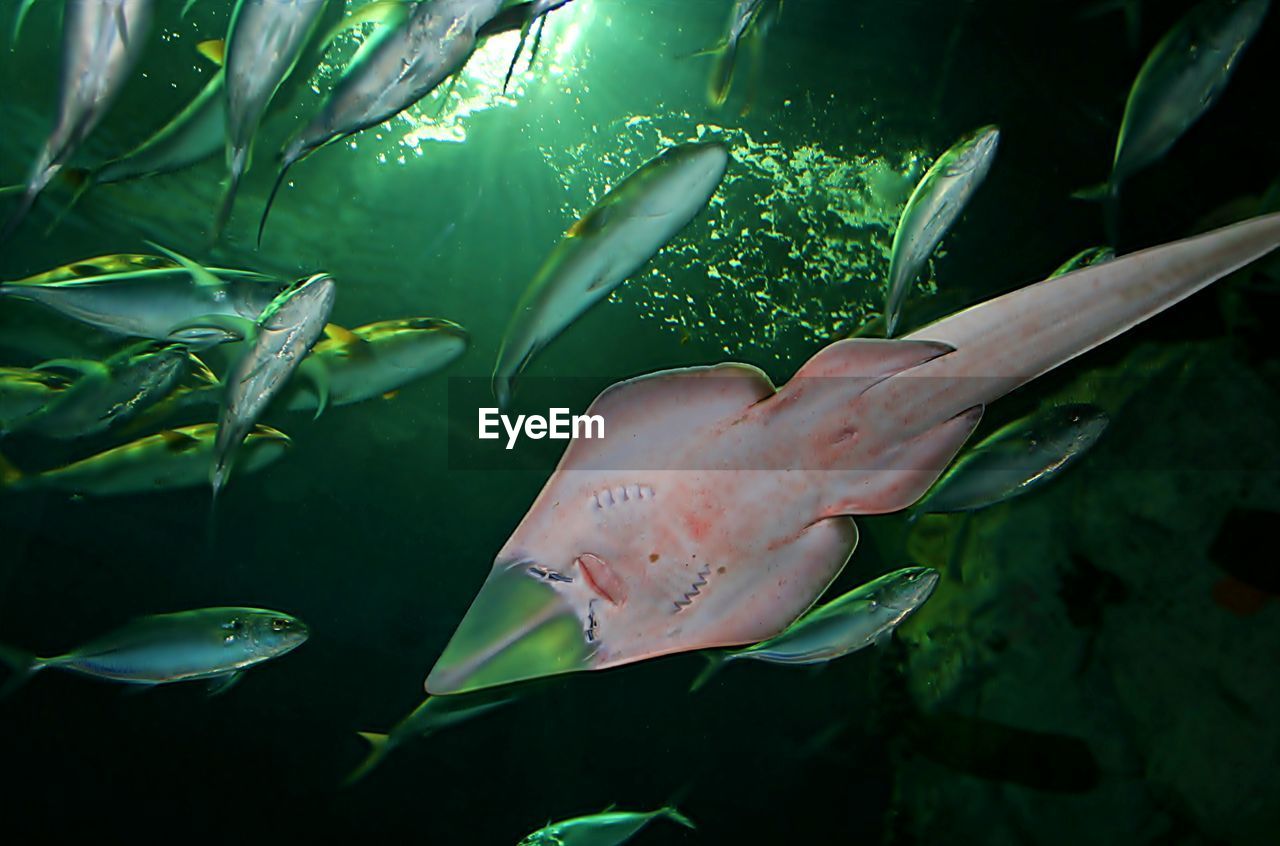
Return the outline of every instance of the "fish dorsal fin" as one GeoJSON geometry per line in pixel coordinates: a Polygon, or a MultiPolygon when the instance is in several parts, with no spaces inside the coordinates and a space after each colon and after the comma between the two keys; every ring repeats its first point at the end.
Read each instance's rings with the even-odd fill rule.
{"type": "Polygon", "coordinates": [[[176,252],[154,242],[148,240],[146,243],[162,253],[187,271],[197,286],[209,288],[224,288],[224,282],[202,265],[176,252]]]}
{"type": "Polygon", "coordinates": [[[594,207],[585,215],[573,224],[566,233],[566,237],[573,238],[582,237],[598,233],[604,229],[612,216],[611,211],[612,203],[604,203],[594,207]]]}
{"type": "Polygon", "coordinates": [[[855,338],[836,342],[819,351],[798,370],[794,378],[860,378],[883,379],[953,351],[949,345],[928,341],[911,341],[865,338],[855,338]]]}
{"type": "Polygon", "coordinates": [[[196,47],[198,53],[219,67],[223,67],[225,59],[225,39],[212,39],[198,43],[196,47]]]}
{"type": "Polygon", "coordinates": [[[604,438],[578,438],[572,441],[561,462],[561,468],[572,469],[652,468],[674,449],[684,443],[694,431],[739,415],[753,404],[774,394],[774,386],[764,371],[750,365],[727,363],[718,365],[676,369],[645,375],[613,385],[600,394],[585,413],[589,417],[599,416],[604,422],[604,438]]]}
{"type": "Polygon", "coordinates": [[[365,340],[350,330],[333,323],[327,323],[324,328],[324,332],[327,338],[346,344],[362,343],[365,340]]]}
{"type": "Polygon", "coordinates": [[[158,433],[170,451],[177,453],[181,453],[195,448],[199,446],[200,440],[189,434],[175,430],[165,430],[158,433]]]}

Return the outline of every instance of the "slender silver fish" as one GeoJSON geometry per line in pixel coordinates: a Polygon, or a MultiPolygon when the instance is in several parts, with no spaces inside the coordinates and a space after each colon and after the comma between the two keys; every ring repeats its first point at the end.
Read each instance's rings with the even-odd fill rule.
{"type": "MultiPolygon", "coordinates": [[[[322,273],[300,280],[283,293],[264,311],[253,328],[251,342],[225,378],[226,392],[218,430],[211,481],[215,498],[227,481],[235,452],[270,403],[301,364],[322,333],[334,304],[336,289],[332,276],[322,273]]],[[[320,408],[324,407],[328,392],[322,386],[320,408]]]]}
{"type": "MultiPolygon", "coordinates": [[[[200,424],[160,432],[86,458],[65,466],[37,473],[25,473],[0,456],[0,492],[57,491],[70,494],[103,497],[165,492],[207,484],[217,428],[215,424],[200,424]]],[[[252,473],[281,458],[292,444],[286,434],[259,424],[247,437],[238,454],[235,467],[237,473],[252,473]]]]}
{"type": "Polygon", "coordinates": [[[408,741],[421,738],[469,720],[513,702],[518,697],[508,689],[497,692],[484,692],[441,697],[430,696],[414,710],[394,726],[389,733],[359,732],[359,736],[370,744],[370,751],[366,758],[344,781],[349,785],[365,777],[394,749],[408,741]]]}
{"type": "Polygon", "coordinates": [[[226,41],[226,147],[229,178],[226,192],[215,225],[215,234],[221,233],[229,219],[242,176],[249,166],[254,136],[276,92],[294,70],[324,11],[328,0],[239,0],[232,16],[226,41]]]}
{"type": "Polygon", "coordinates": [[[1103,410],[1093,405],[1081,403],[1048,407],[1007,425],[976,445],[964,455],[939,479],[914,508],[913,514],[966,512],[978,510],[1022,496],[1058,476],[1091,449],[1106,429],[1110,419],[1103,410]]]}
{"type": "Polygon", "coordinates": [[[779,664],[801,665],[827,662],[884,641],[905,619],[926,602],[935,589],[939,579],[938,571],[924,567],[912,567],[899,570],[876,579],[808,612],[774,637],[743,649],[703,653],[710,663],[691,685],[691,692],[698,689],[728,661],[747,659],[779,664]]]}
{"type": "Polygon", "coordinates": [[[913,284],[934,250],[961,214],[972,195],[989,173],[999,142],[999,128],[987,125],[962,138],[937,160],[917,186],[907,203],[894,236],[885,305],[886,337],[892,337],[896,330],[902,307],[913,284]]]}
{"type": "Polygon", "coordinates": [[[65,166],[105,115],[131,73],[146,44],[152,18],[153,0],[66,0],[63,22],[62,62],[58,112],[54,128],[38,156],[17,209],[0,234],[0,241],[6,240],[21,223],[42,191],[65,166]]]}
{"type": "Polygon", "coordinates": [[[549,256],[521,298],[504,337],[493,376],[493,391],[501,407],[510,402],[513,380],[540,350],[588,309],[641,268],[707,206],[723,178],[729,162],[729,149],[720,142],[684,143],[667,148],[609,191],[585,216],[575,223],[549,256]]]}
{"type": "Polygon", "coordinates": [[[610,811],[549,824],[543,828],[526,836],[517,846],[619,846],[632,838],[655,819],[665,818],[690,829],[696,828],[694,823],[674,807],[669,806],[650,812],[610,811]]]}
{"type": "Polygon", "coordinates": [[[0,299],[7,297],[35,302],[72,319],[120,335],[178,341],[196,345],[222,342],[230,338],[225,330],[191,325],[196,319],[210,315],[228,316],[254,321],[287,285],[278,279],[250,271],[216,268],[200,272],[173,259],[149,255],[123,254],[88,259],[22,280],[0,283],[0,299]]]}
{"type": "Polygon", "coordinates": [[[38,412],[26,418],[20,429],[46,438],[67,439],[86,437],[104,432],[134,418],[169,395],[194,367],[204,368],[202,364],[192,356],[185,345],[149,341],[133,345],[102,362],[89,360],[60,360],[45,363],[42,367],[72,370],[80,374],[77,380],[38,412]]]}
{"type": "Polygon", "coordinates": [[[1117,222],[1119,189],[1126,180],[1163,157],[1182,135],[1217,101],[1231,78],[1240,57],[1257,32],[1268,11],[1270,0],[1202,0],[1158,43],[1142,67],[1130,92],[1117,143],[1110,177],[1104,186],[1077,194],[1082,198],[1101,199],[1106,203],[1109,230],[1114,238],[1117,222]]]}
{"type": "MultiPolygon", "coordinates": [[[[330,405],[335,406],[349,405],[393,393],[405,386],[445,367],[465,352],[469,343],[469,336],[464,328],[450,321],[431,318],[414,318],[380,322],[341,333],[334,332],[332,326],[326,329],[330,337],[316,345],[309,356],[327,373],[330,405]]],[[[319,402],[318,394],[299,385],[290,389],[286,407],[292,410],[315,410],[319,402]]]]}
{"type": "Polygon", "coordinates": [[[476,48],[479,30],[497,15],[504,0],[435,0],[415,4],[389,3],[375,8],[386,13],[381,27],[372,35],[340,77],[318,114],[292,138],[284,150],[277,179],[264,211],[259,230],[259,243],[272,205],[288,171],[294,164],[329,143],[383,123],[418,102],[466,64],[476,48]]]}
{"type": "Polygon", "coordinates": [[[744,43],[763,39],[782,10],[782,0],[735,0],[730,12],[729,20],[723,39],[715,46],[702,52],[717,57],[709,81],[709,98],[714,105],[720,106],[726,102],[735,77],[739,52],[744,43]]]}
{"type": "Polygon", "coordinates": [[[11,665],[12,675],[0,693],[9,694],[38,670],[59,669],[104,680],[147,686],[183,681],[202,680],[210,682],[211,692],[220,692],[230,687],[244,670],[292,651],[308,639],[308,627],[298,619],[282,612],[252,608],[218,607],[144,617],[61,656],[42,658],[6,647],[0,649],[0,659],[11,665]]]}

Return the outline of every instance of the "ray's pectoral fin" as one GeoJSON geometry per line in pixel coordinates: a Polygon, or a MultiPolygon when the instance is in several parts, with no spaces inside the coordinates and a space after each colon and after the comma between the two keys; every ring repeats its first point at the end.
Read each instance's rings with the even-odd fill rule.
{"type": "Polygon", "coordinates": [[[983,406],[975,406],[911,439],[893,446],[865,466],[846,467],[834,474],[825,516],[844,514],[885,514],[908,508],[918,500],[939,477],[977,426],[983,413],[983,406]]]}

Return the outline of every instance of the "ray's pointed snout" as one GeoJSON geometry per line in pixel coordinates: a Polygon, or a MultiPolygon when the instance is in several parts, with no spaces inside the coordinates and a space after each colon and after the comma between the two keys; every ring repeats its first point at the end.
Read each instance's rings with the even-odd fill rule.
{"type": "Polygon", "coordinates": [[[525,559],[498,561],[426,680],[426,692],[436,695],[457,694],[536,678],[592,668],[597,646],[589,641],[584,624],[568,598],[555,587],[569,582],[556,581],[553,573],[525,559]]]}

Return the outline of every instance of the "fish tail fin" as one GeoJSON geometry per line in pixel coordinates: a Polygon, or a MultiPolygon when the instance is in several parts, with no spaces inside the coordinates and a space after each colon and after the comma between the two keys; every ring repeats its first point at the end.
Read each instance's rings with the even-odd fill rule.
{"type": "Polygon", "coordinates": [[[696,829],[696,824],[673,805],[667,805],[657,813],[691,830],[696,829]]]}
{"type": "Polygon", "coordinates": [[[213,236],[215,242],[221,238],[232,214],[240,182],[244,173],[248,169],[248,147],[231,148],[229,155],[229,181],[216,217],[214,225],[213,236]]]}
{"type": "Polygon", "coordinates": [[[49,659],[43,659],[25,651],[10,647],[0,645],[0,662],[8,666],[10,673],[3,686],[0,686],[0,699],[7,697],[19,688],[36,673],[49,665],[49,659]]]}
{"type": "Polygon", "coordinates": [[[389,736],[383,733],[369,732],[356,732],[360,737],[369,743],[370,749],[365,759],[347,777],[343,782],[344,786],[350,786],[361,780],[379,764],[389,751],[389,736]]]}
{"type": "Polygon", "coordinates": [[[261,217],[257,235],[257,245],[260,249],[268,218],[278,194],[290,169],[298,160],[300,156],[286,155],[281,164],[280,169],[265,206],[261,217]]]}
{"type": "Polygon", "coordinates": [[[714,106],[722,106],[727,100],[735,75],[738,49],[737,42],[726,42],[716,53],[716,57],[709,83],[709,99],[714,106]]]}
{"type": "Polygon", "coordinates": [[[720,651],[703,651],[702,655],[708,663],[690,685],[689,692],[694,693],[700,689],[723,667],[727,660],[727,653],[720,651]]]}
{"type": "Polygon", "coordinates": [[[0,454],[0,490],[16,487],[24,478],[24,474],[15,466],[2,454],[0,454]]]}
{"type": "Polygon", "coordinates": [[[15,48],[20,36],[21,31],[27,15],[34,4],[36,0],[22,0],[15,17],[11,37],[11,50],[15,48]]]}

